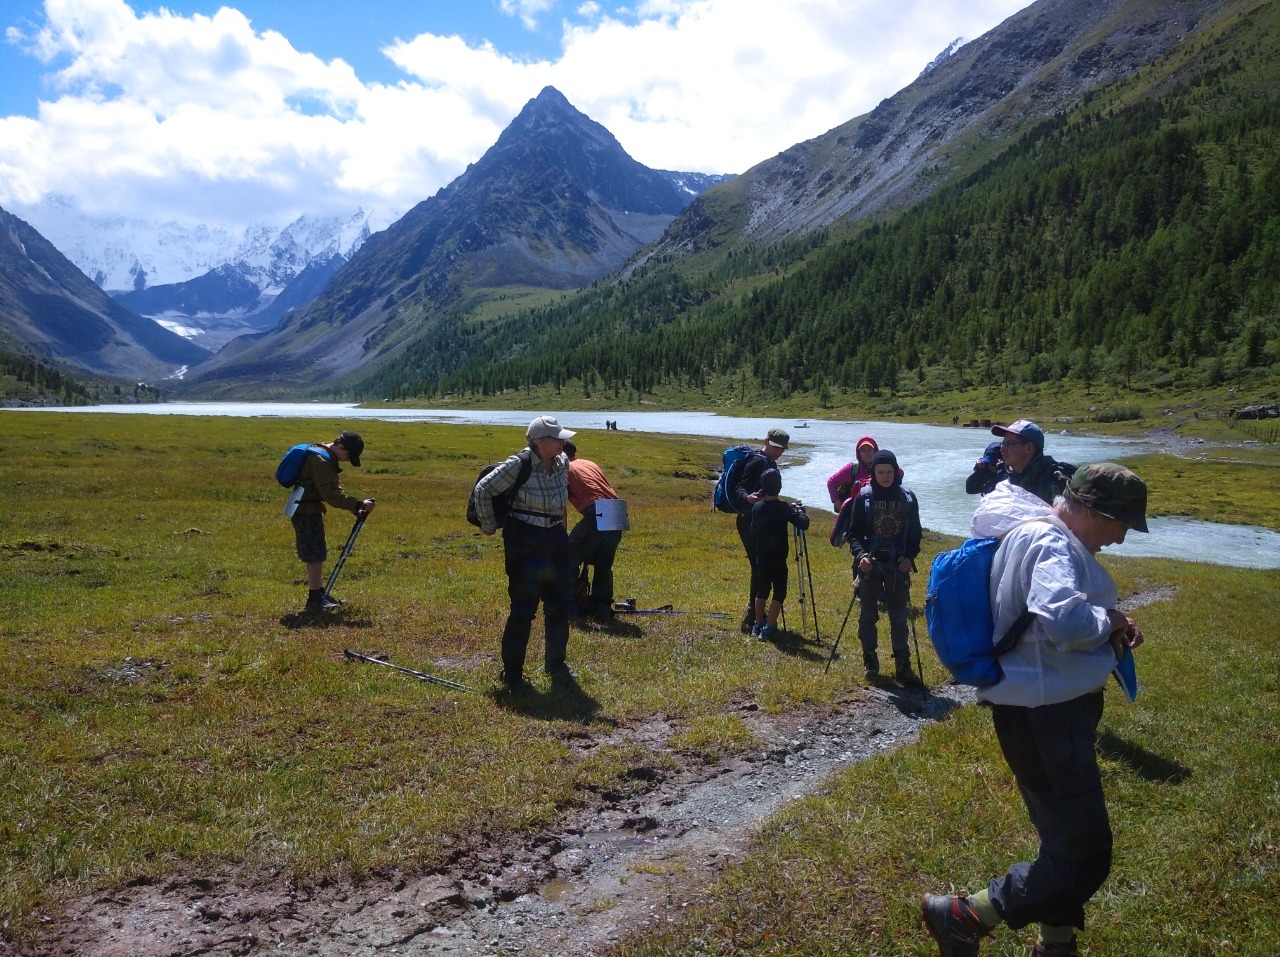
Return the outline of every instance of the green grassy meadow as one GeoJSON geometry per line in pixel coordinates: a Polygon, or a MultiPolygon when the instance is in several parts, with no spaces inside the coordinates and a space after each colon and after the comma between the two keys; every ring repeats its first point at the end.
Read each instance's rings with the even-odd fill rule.
{"type": "MultiPolygon", "coordinates": [[[[331,439],[345,424],[337,421],[59,413],[6,413],[0,435],[0,648],[0,918],[12,938],[30,937],[64,897],[168,873],[236,866],[307,881],[440,866],[462,847],[538,828],[601,791],[643,787],[630,770],[671,764],[679,756],[626,742],[616,729],[661,713],[682,728],[674,743],[691,760],[751,746],[734,706],[749,699],[774,712],[829,705],[862,681],[849,657],[822,673],[829,642],[849,601],[848,554],[825,545],[831,514],[814,513],[810,557],[825,643],[797,639],[781,648],[744,638],[735,618],[636,616],[607,629],[574,627],[569,649],[580,687],[554,693],[541,671],[538,623],[528,663],[537,694],[515,701],[497,694],[497,645],[507,606],[500,543],[465,524],[465,498],[479,467],[521,447],[521,428],[361,422],[365,467],[343,469],[347,492],[379,499],[335,590],[348,604],[323,624],[299,616],[306,587],[273,471],[282,451],[296,441],[331,439]],[[345,662],[343,648],[388,654],[393,662],[465,684],[477,694],[422,683],[384,668],[345,662]]],[[[1280,857],[1275,811],[1280,794],[1280,574],[1159,560],[1108,560],[1125,594],[1166,595],[1137,613],[1149,638],[1140,662],[1145,695],[1133,706],[1111,697],[1101,744],[1117,839],[1116,868],[1090,914],[1092,954],[1275,954],[1280,857]]],[[[915,911],[919,892],[982,881],[1029,848],[1031,833],[982,709],[965,709],[911,746],[847,770],[823,794],[791,806],[759,836],[751,859],[731,870],[683,922],[627,941],[623,954],[929,954],[915,911]]],[[[690,610],[737,612],[746,592],[746,567],[730,517],[707,511],[722,441],[598,431],[578,442],[627,500],[632,521],[617,562],[618,596],[690,610]]],[[[1267,524],[1275,460],[1235,464],[1223,495],[1203,495],[1204,470],[1153,460],[1153,510],[1267,524]]],[[[328,514],[330,569],[352,525],[349,513],[328,514]]],[[[1019,937],[1006,930],[984,953],[1021,954],[1019,937]]],[[[954,541],[928,533],[920,567],[954,541]]],[[[944,672],[925,648],[925,679],[938,685],[944,672]]]]}

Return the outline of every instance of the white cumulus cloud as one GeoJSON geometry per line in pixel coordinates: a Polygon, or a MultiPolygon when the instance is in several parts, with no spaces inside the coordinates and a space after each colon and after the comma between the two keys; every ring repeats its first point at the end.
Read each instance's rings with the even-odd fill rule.
{"type": "Polygon", "coordinates": [[[301,214],[343,211],[355,206],[405,209],[433,194],[481,156],[527,101],[552,84],[582,111],[609,129],[638,161],[655,168],[735,173],[865,112],[910,81],[957,35],[976,36],[1026,4],[1024,0],[899,0],[642,0],[625,12],[610,12],[593,0],[564,5],[557,0],[501,0],[501,9],[531,29],[559,15],[560,50],[553,59],[531,60],[507,55],[492,44],[427,33],[388,45],[380,52],[403,73],[396,84],[363,81],[343,59],[322,60],[274,31],[257,31],[232,0],[211,16],[137,12],[123,0],[45,0],[45,23],[25,32],[10,28],[8,42],[48,66],[51,96],[33,116],[0,117],[0,205],[32,203],[51,192],[71,197],[90,213],[122,212],[195,221],[288,220],[301,214]]]}

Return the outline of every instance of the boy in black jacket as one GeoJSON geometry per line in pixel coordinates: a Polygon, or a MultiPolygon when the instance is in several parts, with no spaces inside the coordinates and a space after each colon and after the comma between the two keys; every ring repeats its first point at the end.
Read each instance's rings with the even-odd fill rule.
{"type": "Polygon", "coordinates": [[[904,487],[895,454],[882,448],[872,460],[873,481],[863,488],[854,501],[849,542],[854,561],[861,607],[858,631],[867,678],[875,678],[879,672],[877,648],[878,603],[883,601],[889,614],[892,652],[895,660],[897,681],[906,686],[916,686],[920,683],[911,666],[908,636],[908,613],[910,573],[915,571],[914,559],[919,555],[922,535],[918,506],[914,493],[904,487]]]}
{"type": "Polygon", "coordinates": [[[782,502],[779,498],[781,475],[777,469],[768,469],[762,473],[760,484],[760,499],[751,507],[750,530],[755,546],[751,587],[755,618],[751,634],[765,640],[772,638],[777,632],[777,621],[786,598],[787,589],[790,524],[802,530],[808,528],[810,521],[802,506],[782,502]]]}

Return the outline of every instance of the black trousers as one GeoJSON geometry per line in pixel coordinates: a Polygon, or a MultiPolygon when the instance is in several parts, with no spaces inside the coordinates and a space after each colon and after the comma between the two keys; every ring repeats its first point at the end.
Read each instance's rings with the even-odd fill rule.
{"type": "Polygon", "coordinates": [[[569,604],[572,587],[569,574],[568,539],[563,523],[547,528],[531,525],[511,516],[506,523],[503,531],[510,609],[502,637],[502,659],[505,672],[509,679],[522,675],[533,621],[540,601],[543,607],[545,635],[545,667],[549,672],[565,665],[569,632],[569,604]]]}
{"type": "Polygon", "coordinates": [[[1084,905],[1103,884],[1110,871],[1113,841],[1096,754],[1097,729],[1103,710],[1103,693],[1095,692],[1058,704],[1035,707],[992,706],[995,731],[1006,761],[1013,772],[1031,820],[1041,841],[1037,859],[1012,865],[1004,876],[989,881],[989,891],[996,909],[1011,928],[1018,929],[1034,921],[1061,927],[1084,928],[1084,905]]]}
{"type": "Polygon", "coordinates": [[[878,641],[877,630],[879,618],[878,605],[881,601],[885,604],[890,624],[890,640],[893,656],[898,663],[906,663],[909,668],[910,652],[908,636],[909,575],[899,572],[893,563],[876,561],[868,574],[860,573],[860,611],[858,623],[858,635],[865,661],[877,659],[878,641]]]}
{"type": "Polygon", "coordinates": [[[739,513],[736,518],[736,528],[748,560],[750,570],[748,604],[749,609],[753,606],[754,598],[753,588],[756,565],[757,548],[755,539],[751,531],[751,518],[749,513],[739,513]]]}
{"type": "Polygon", "coordinates": [[[590,588],[592,612],[606,612],[611,610],[614,599],[614,583],[613,564],[623,533],[619,530],[602,531],[598,529],[596,515],[592,512],[582,516],[569,535],[570,571],[576,578],[580,566],[585,562],[594,567],[594,576],[590,588]]]}

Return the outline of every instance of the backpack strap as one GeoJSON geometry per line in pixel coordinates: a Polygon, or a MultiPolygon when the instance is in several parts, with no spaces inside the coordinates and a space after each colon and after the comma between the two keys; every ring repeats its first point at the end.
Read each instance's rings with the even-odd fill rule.
{"type": "MultiPolygon", "coordinates": [[[[514,502],[518,492],[529,479],[532,472],[532,451],[523,448],[517,455],[521,462],[516,481],[506,493],[509,501],[514,502]]],[[[557,516],[525,509],[512,507],[508,509],[508,514],[517,514],[543,518],[554,520],[557,516]]]]}
{"type": "MultiPolygon", "coordinates": [[[[305,451],[303,458],[303,464],[305,464],[306,457],[314,454],[322,458],[331,465],[335,464],[332,455],[329,450],[319,443],[311,443],[305,451]]],[[[301,476],[302,464],[300,464],[299,471],[299,477],[296,485],[305,487],[309,491],[311,490],[302,480],[301,476]]]]}

